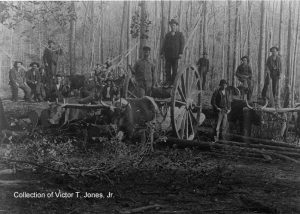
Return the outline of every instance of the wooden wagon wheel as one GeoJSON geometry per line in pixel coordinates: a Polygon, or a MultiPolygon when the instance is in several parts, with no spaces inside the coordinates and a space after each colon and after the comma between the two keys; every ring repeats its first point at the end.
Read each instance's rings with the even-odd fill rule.
{"type": "Polygon", "coordinates": [[[174,87],[171,94],[171,121],[173,130],[176,134],[178,138],[183,139],[192,140],[196,135],[196,129],[199,124],[201,111],[201,79],[197,69],[193,66],[189,66],[184,70],[177,74],[174,84],[174,87]]]}

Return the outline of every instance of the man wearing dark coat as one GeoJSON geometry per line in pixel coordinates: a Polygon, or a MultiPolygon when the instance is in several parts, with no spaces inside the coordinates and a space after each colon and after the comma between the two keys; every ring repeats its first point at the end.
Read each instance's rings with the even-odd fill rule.
{"type": "Polygon", "coordinates": [[[52,84],[52,87],[51,87],[49,100],[53,102],[54,101],[62,102],[64,97],[67,97],[69,93],[69,91],[68,87],[64,84],[63,79],[63,77],[60,73],[56,74],[55,84],[52,84]]]}
{"type": "Polygon", "coordinates": [[[144,45],[143,50],[143,58],[137,61],[134,66],[133,70],[133,74],[135,77],[136,82],[138,87],[140,91],[139,96],[141,97],[145,95],[150,96],[151,96],[152,87],[153,88],[154,88],[156,84],[155,66],[150,59],[150,47],[144,45]]]}
{"type": "Polygon", "coordinates": [[[33,95],[35,100],[39,101],[43,101],[43,99],[41,95],[41,86],[42,88],[41,81],[41,77],[39,69],[39,64],[35,62],[34,62],[30,64],[31,69],[27,71],[26,76],[26,81],[28,85],[31,89],[31,91],[33,95]]]}
{"type": "Polygon", "coordinates": [[[202,79],[202,89],[205,90],[206,76],[209,71],[209,60],[207,58],[208,55],[206,51],[203,52],[203,57],[198,60],[197,64],[199,73],[202,79]]]}
{"type": "Polygon", "coordinates": [[[166,85],[173,85],[177,73],[178,65],[178,60],[182,57],[184,46],[184,37],[182,33],[178,31],[178,23],[176,20],[172,19],[169,23],[170,27],[171,27],[171,31],[167,33],[164,39],[161,51],[161,56],[164,56],[165,60],[166,83],[166,85]]]}
{"type": "Polygon", "coordinates": [[[265,84],[262,93],[262,97],[265,98],[266,98],[267,89],[268,89],[269,82],[270,78],[272,82],[272,93],[274,97],[275,103],[275,107],[279,107],[279,81],[281,77],[282,71],[281,57],[278,54],[279,49],[277,47],[273,47],[269,49],[271,50],[269,51],[273,54],[272,55],[268,57],[266,64],[267,75],[265,79],[265,84]]]}
{"type": "Polygon", "coordinates": [[[57,67],[58,55],[60,55],[62,54],[62,50],[59,48],[60,49],[55,49],[54,46],[54,42],[51,40],[49,40],[48,43],[48,47],[45,48],[43,56],[43,62],[45,66],[46,72],[46,73],[49,77],[49,79],[55,77],[55,76],[57,72],[57,67]]]}
{"type": "Polygon", "coordinates": [[[240,59],[242,60],[242,64],[238,66],[236,73],[236,76],[241,83],[242,83],[243,87],[247,88],[247,99],[250,100],[252,95],[252,70],[249,64],[249,58],[246,56],[244,56],[240,59]]]}
{"type": "Polygon", "coordinates": [[[9,83],[11,87],[12,93],[12,100],[14,101],[18,101],[18,88],[21,88],[24,92],[25,96],[24,97],[25,101],[32,102],[31,97],[31,90],[29,86],[27,85],[26,80],[26,72],[22,64],[22,62],[16,61],[14,64],[13,68],[10,70],[9,74],[9,78],[10,82],[9,83]]]}
{"type": "Polygon", "coordinates": [[[226,89],[228,84],[227,84],[226,80],[222,79],[219,84],[219,88],[216,89],[213,94],[211,100],[211,104],[213,108],[214,113],[216,117],[215,134],[215,140],[219,140],[219,136],[224,136],[226,130],[227,124],[227,115],[230,113],[231,109],[231,105],[228,92],[226,89]]]}

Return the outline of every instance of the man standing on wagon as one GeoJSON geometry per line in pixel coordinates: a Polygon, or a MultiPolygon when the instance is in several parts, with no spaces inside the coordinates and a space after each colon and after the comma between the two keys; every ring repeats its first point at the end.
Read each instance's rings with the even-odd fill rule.
{"type": "Polygon", "coordinates": [[[150,96],[151,94],[152,88],[155,87],[156,83],[156,79],[155,68],[154,64],[151,62],[150,57],[150,51],[151,51],[150,47],[144,45],[143,50],[143,58],[137,61],[134,66],[133,70],[137,85],[139,89],[139,97],[143,97],[145,95],[150,96]]]}
{"type": "Polygon", "coordinates": [[[58,55],[60,55],[62,54],[62,50],[60,48],[56,49],[54,47],[54,41],[50,40],[48,42],[48,47],[45,48],[43,56],[43,62],[45,66],[46,73],[51,81],[56,75],[57,71],[57,67],[58,55]]]}
{"type": "Polygon", "coordinates": [[[166,86],[173,85],[177,73],[178,65],[178,60],[182,58],[184,46],[184,37],[182,33],[178,31],[178,23],[175,19],[171,19],[169,23],[170,27],[171,27],[171,31],[167,33],[164,39],[161,51],[161,56],[165,58],[165,64],[166,80],[165,84],[166,86]]]}
{"type": "Polygon", "coordinates": [[[279,49],[277,47],[273,47],[269,49],[272,54],[273,55],[269,56],[266,63],[267,75],[265,79],[264,87],[262,93],[262,97],[265,98],[266,98],[267,89],[268,89],[269,81],[271,78],[272,84],[272,92],[275,102],[275,107],[278,108],[279,106],[279,90],[280,86],[279,85],[279,81],[281,77],[282,70],[281,63],[281,58],[278,53],[279,49]]]}

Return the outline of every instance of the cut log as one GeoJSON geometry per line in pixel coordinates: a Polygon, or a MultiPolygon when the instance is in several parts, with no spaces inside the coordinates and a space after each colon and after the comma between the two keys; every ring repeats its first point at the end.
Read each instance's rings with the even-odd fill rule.
{"type": "Polygon", "coordinates": [[[289,152],[281,151],[276,152],[279,154],[283,154],[283,155],[298,159],[300,159],[300,154],[299,153],[289,152]]]}
{"type": "Polygon", "coordinates": [[[220,143],[212,143],[200,141],[192,141],[179,139],[173,138],[169,138],[164,142],[160,142],[157,144],[161,145],[165,145],[172,146],[176,145],[177,148],[179,148],[194,147],[202,149],[206,151],[212,151],[212,149],[226,150],[230,151],[235,150],[240,151],[255,152],[259,154],[266,155],[284,160],[289,161],[296,163],[300,162],[292,158],[282,154],[277,154],[276,151],[270,151],[265,150],[263,151],[259,149],[239,146],[233,145],[228,145],[220,143]]]}
{"type": "MultiPolygon", "coordinates": [[[[239,141],[256,144],[261,144],[273,146],[277,146],[284,147],[300,149],[300,147],[298,146],[282,142],[265,139],[249,137],[247,137],[240,135],[227,133],[223,135],[229,139],[236,140],[234,141],[239,141]]],[[[205,128],[200,126],[199,131],[204,133],[207,134],[213,135],[213,133],[212,129],[205,128]]]]}
{"type": "Polygon", "coordinates": [[[277,108],[279,109],[273,108],[267,108],[260,110],[264,112],[280,113],[294,112],[298,112],[300,111],[300,107],[296,107],[298,108],[277,108]]]}
{"type": "Polygon", "coordinates": [[[233,145],[245,147],[254,148],[270,150],[280,151],[287,152],[292,152],[300,155],[300,149],[293,148],[289,148],[277,146],[264,145],[260,144],[244,143],[231,141],[221,140],[217,142],[219,143],[229,145],[233,145]]]}
{"type": "Polygon", "coordinates": [[[0,180],[0,186],[8,186],[13,185],[28,184],[35,184],[40,182],[38,181],[34,181],[18,180],[0,180]]]}
{"type": "Polygon", "coordinates": [[[125,214],[140,213],[145,211],[147,210],[160,208],[165,206],[157,204],[155,204],[153,205],[150,205],[142,207],[136,208],[130,210],[124,211],[119,211],[120,214],[125,214]]]}
{"type": "Polygon", "coordinates": [[[174,138],[167,138],[166,141],[158,142],[159,145],[166,146],[171,146],[176,145],[176,147],[181,148],[192,147],[196,147],[200,149],[202,149],[206,151],[210,151],[212,147],[212,143],[199,141],[193,141],[185,140],[174,138]]]}

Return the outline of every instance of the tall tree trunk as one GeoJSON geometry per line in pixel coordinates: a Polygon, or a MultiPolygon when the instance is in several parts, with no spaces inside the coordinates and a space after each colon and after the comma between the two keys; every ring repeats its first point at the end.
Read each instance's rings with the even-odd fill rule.
{"type": "Polygon", "coordinates": [[[230,25],[231,17],[231,12],[230,8],[231,6],[231,2],[232,1],[228,0],[228,40],[227,47],[228,45],[227,54],[227,80],[229,83],[230,77],[230,62],[231,46],[231,34],[230,36],[231,28],[231,23],[230,25]]]}
{"type": "Polygon", "coordinates": [[[203,41],[202,39],[203,43],[203,50],[206,50],[207,49],[206,45],[208,44],[206,44],[207,40],[206,42],[207,26],[207,1],[204,1],[203,6],[204,6],[203,11],[203,41]]]}
{"type": "Polygon", "coordinates": [[[119,54],[122,54],[123,50],[123,38],[125,22],[126,18],[126,14],[127,4],[129,2],[125,1],[123,3],[123,11],[121,29],[120,39],[119,46],[119,54]]]}
{"type": "Polygon", "coordinates": [[[173,1],[169,0],[169,4],[168,13],[168,20],[169,22],[171,18],[171,14],[172,2],[173,1]]]}
{"type": "Polygon", "coordinates": [[[284,105],[282,105],[286,108],[287,107],[289,107],[290,95],[290,80],[292,69],[291,53],[292,37],[292,1],[290,1],[289,4],[289,18],[288,31],[287,50],[287,67],[285,81],[285,88],[284,105]]]}
{"type": "MultiPolygon", "coordinates": [[[[284,35],[285,31],[283,30],[284,28],[284,20],[283,16],[284,12],[284,2],[285,1],[281,0],[280,5],[280,15],[279,32],[279,47],[281,58],[282,56],[283,58],[285,54],[284,51],[284,44],[283,44],[285,33],[284,35]]],[[[285,62],[282,58],[282,72],[284,75],[285,71],[285,67],[286,63],[285,62]]],[[[281,77],[279,85],[282,86],[284,81],[281,77]]],[[[282,92],[283,91],[279,90],[279,97],[281,97],[281,95],[280,95],[282,92]]]]}
{"type": "Polygon", "coordinates": [[[72,14],[70,18],[70,28],[69,45],[69,50],[70,68],[70,75],[72,75],[76,74],[76,70],[75,49],[75,30],[76,18],[75,3],[73,0],[71,3],[71,14],[72,14]]]}
{"type": "Polygon", "coordinates": [[[183,12],[182,7],[183,7],[182,0],[180,0],[179,4],[178,11],[177,15],[179,24],[179,31],[183,30],[181,29],[182,27],[182,10],[183,12]]]}
{"type": "MultiPolygon", "coordinates": [[[[296,25],[295,40],[293,62],[294,60],[293,67],[292,84],[291,90],[292,92],[291,104],[293,108],[294,107],[295,101],[295,83],[297,76],[297,63],[296,59],[298,54],[298,37],[300,21],[300,13],[298,12],[298,15],[296,25]]],[[[298,10],[296,11],[299,11],[300,7],[300,5],[298,2],[298,10]]]]}
{"type": "Polygon", "coordinates": [[[223,27],[222,43],[222,79],[226,78],[225,77],[225,43],[226,33],[225,29],[226,23],[226,7],[224,7],[224,12],[223,27]]]}
{"type": "Polygon", "coordinates": [[[266,22],[265,5],[265,1],[261,1],[261,10],[260,29],[260,37],[259,44],[258,63],[258,97],[261,91],[261,86],[264,79],[265,60],[265,28],[266,22]]]}
{"type": "Polygon", "coordinates": [[[234,72],[236,69],[237,65],[237,61],[238,47],[237,48],[238,44],[237,45],[238,41],[238,38],[237,40],[238,34],[238,3],[236,0],[235,5],[235,20],[234,37],[234,49],[233,47],[234,52],[233,57],[234,55],[233,62],[233,68],[232,81],[232,85],[235,86],[235,77],[234,72]]]}
{"type": "Polygon", "coordinates": [[[213,37],[212,52],[211,69],[211,82],[210,89],[213,90],[214,84],[214,78],[215,74],[214,76],[215,66],[215,52],[216,46],[215,48],[216,44],[215,42],[216,32],[216,13],[215,8],[213,2],[212,2],[213,18],[214,19],[213,26],[213,37]]]}
{"type": "Polygon", "coordinates": [[[103,1],[101,0],[101,62],[103,65],[104,61],[104,8],[103,1]]]}
{"type": "MultiPolygon", "coordinates": [[[[127,3],[127,50],[129,50],[131,45],[131,36],[130,32],[131,16],[131,3],[129,0],[127,3]]],[[[131,63],[131,54],[132,53],[128,54],[127,59],[127,65],[130,65],[131,63]]]]}
{"type": "MultiPolygon", "coordinates": [[[[160,44],[160,49],[162,48],[164,37],[166,33],[166,20],[164,6],[164,0],[161,0],[161,29],[160,42],[161,46],[160,44]]],[[[160,72],[162,73],[158,74],[163,80],[164,82],[165,78],[165,72],[160,72]]],[[[161,67],[164,67],[163,62],[163,60],[161,60],[160,63],[161,63],[161,67]]],[[[159,70],[161,71],[164,69],[159,70]]]]}
{"type": "Polygon", "coordinates": [[[247,27],[248,25],[247,34],[248,34],[247,37],[247,54],[250,60],[251,58],[251,22],[252,16],[251,9],[252,3],[251,5],[251,0],[248,0],[248,14],[247,27]]]}
{"type": "MultiPolygon", "coordinates": [[[[203,19],[200,20],[199,29],[199,53],[200,57],[203,51],[202,50],[203,46],[202,48],[203,40],[203,19]]],[[[200,11],[199,9],[199,13],[201,13],[201,16],[204,12],[203,9],[204,11],[203,6],[200,11]]],[[[202,2],[202,7],[204,3],[205,2],[202,2]]]]}
{"type": "Polygon", "coordinates": [[[85,63],[85,47],[86,41],[84,40],[86,40],[85,36],[86,24],[88,9],[88,7],[86,7],[84,18],[83,26],[82,39],[82,43],[81,47],[82,45],[81,54],[82,61],[81,64],[81,71],[84,71],[85,63]]]}
{"type": "Polygon", "coordinates": [[[280,7],[280,16],[279,31],[279,48],[282,55],[283,47],[282,39],[283,35],[283,29],[282,31],[283,27],[283,10],[284,4],[283,0],[281,0],[280,7]]]}
{"type": "MultiPolygon", "coordinates": [[[[268,46],[269,48],[268,44],[269,28],[269,17],[268,10],[266,9],[265,12],[266,20],[265,35],[265,59],[267,59],[268,55],[268,46]]],[[[266,8],[269,8],[270,4],[270,2],[266,2],[265,4],[265,8],[266,8]],[[266,5],[267,4],[269,5],[266,5]]]]}
{"type": "Polygon", "coordinates": [[[89,61],[89,65],[91,66],[93,61],[94,51],[93,53],[94,49],[94,28],[95,30],[94,21],[94,2],[92,1],[88,2],[90,3],[91,13],[90,19],[91,21],[90,20],[89,37],[89,51],[90,49],[89,57],[90,55],[89,61]]]}
{"type": "Polygon", "coordinates": [[[141,13],[141,20],[140,24],[141,28],[140,33],[140,41],[139,54],[139,58],[141,58],[142,54],[142,48],[146,45],[148,36],[148,33],[146,31],[147,25],[146,27],[145,21],[147,18],[146,1],[142,0],[140,3],[141,13]]]}

